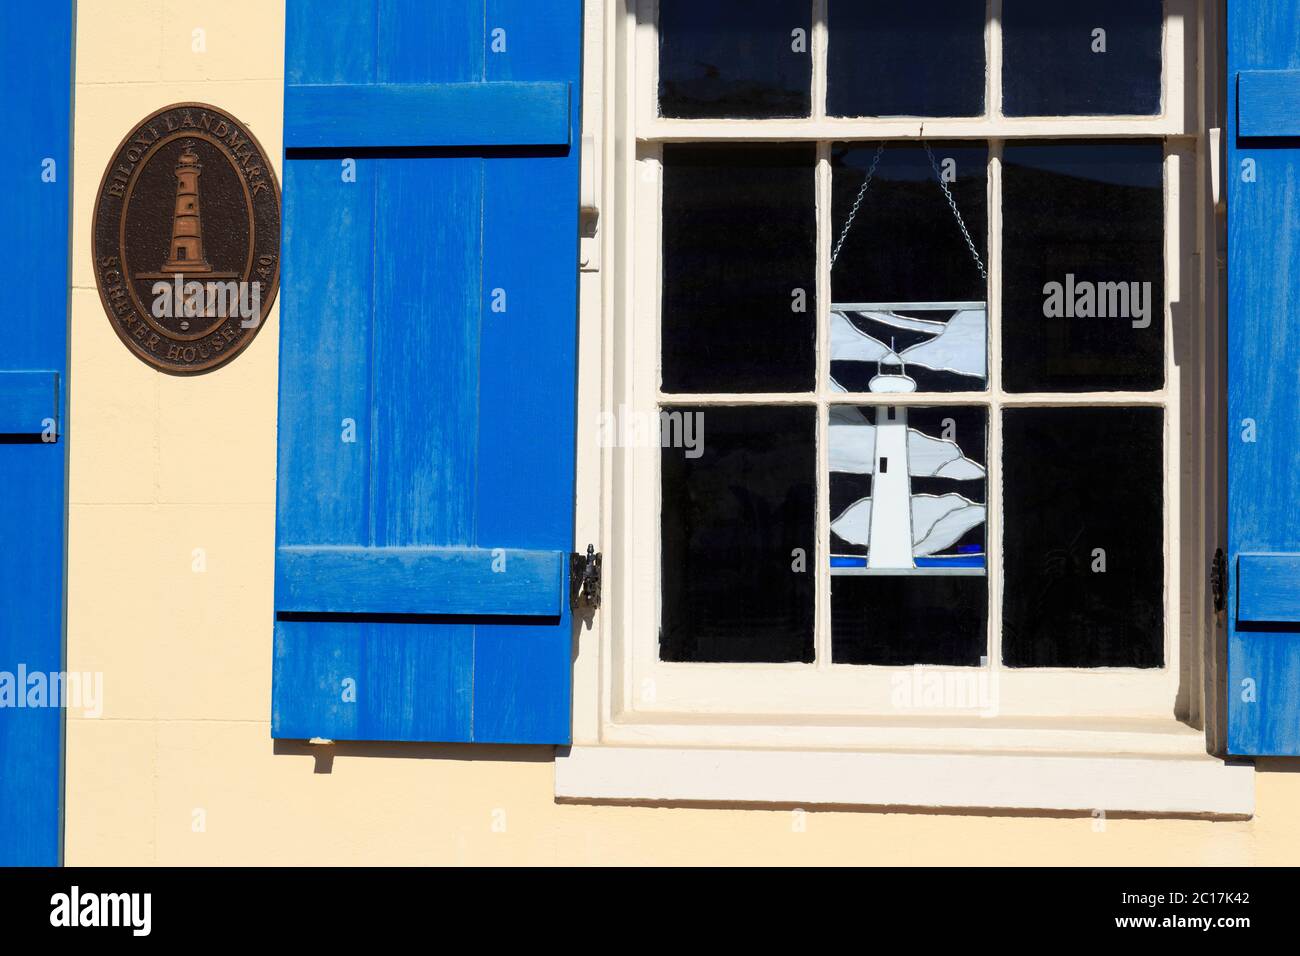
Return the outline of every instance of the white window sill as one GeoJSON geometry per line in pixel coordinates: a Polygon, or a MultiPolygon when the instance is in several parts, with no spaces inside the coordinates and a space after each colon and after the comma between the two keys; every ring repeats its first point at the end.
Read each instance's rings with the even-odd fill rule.
{"type": "Polygon", "coordinates": [[[1250,817],[1254,811],[1254,768],[1251,764],[1229,763],[1204,754],[1182,756],[904,753],[595,746],[575,746],[556,755],[556,799],[660,803],[760,803],[797,806],[830,805],[903,808],[999,809],[1250,817]]]}

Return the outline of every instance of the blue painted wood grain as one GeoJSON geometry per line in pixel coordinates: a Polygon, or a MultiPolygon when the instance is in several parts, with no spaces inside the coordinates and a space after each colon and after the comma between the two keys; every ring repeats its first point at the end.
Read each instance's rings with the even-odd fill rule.
{"type": "Polygon", "coordinates": [[[542,616],[558,616],[567,595],[567,555],[561,552],[467,547],[431,548],[408,547],[279,547],[275,571],[280,585],[275,608],[281,613],[313,613],[542,616]]]}
{"type": "MultiPolygon", "coordinates": [[[[0,668],[14,679],[20,671],[49,673],[63,670],[67,465],[65,427],[55,441],[34,440],[32,417],[67,407],[67,340],[69,293],[69,206],[74,18],[72,2],[0,5],[0,110],[4,118],[5,146],[0,152],[0,257],[15,280],[7,284],[0,352],[0,432],[13,428],[23,435],[0,438],[0,668]]],[[[57,865],[61,860],[63,711],[57,707],[22,708],[0,706],[0,865],[57,865]]]]}
{"type": "Polygon", "coordinates": [[[567,604],[567,553],[572,550],[574,425],[576,373],[578,151],[576,131],[581,40],[581,0],[535,5],[490,0],[451,4],[380,0],[344,5],[317,0],[288,0],[286,113],[297,109],[291,88],[332,83],[345,99],[356,86],[410,86],[416,99],[441,84],[471,97],[502,97],[494,124],[514,132],[485,136],[482,117],[443,112],[434,145],[484,147],[411,155],[410,131],[367,126],[372,117],[350,120],[344,100],[333,115],[327,90],[313,91],[315,122],[336,123],[329,157],[300,149],[286,154],[277,537],[281,557],[329,546],[368,550],[375,559],[331,572],[278,560],[272,728],[276,737],[548,743],[568,742],[573,627],[567,604]],[[474,559],[438,581],[430,549],[465,549],[474,559]],[[466,586],[482,570],[481,555],[506,548],[506,573],[466,586]],[[410,622],[382,618],[413,607],[473,619],[410,622]],[[421,551],[423,567],[385,566],[387,548],[421,551]],[[352,618],[311,620],[316,604],[356,608],[352,618]],[[345,580],[359,566],[390,575],[372,586],[345,580]],[[346,181],[341,156],[356,148],[355,182],[346,181]],[[540,92],[550,99],[530,117],[520,111],[540,92]],[[516,616],[544,610],[546,617],[522,623],[516,616]]]}
{"type": "Polygon", "coordinates": [[[47,370],[0,370],[0,435],[39,434],[46,432],[56,435],[59,413],[59,373],[47,370]]]}
{"type": "Polygon", "coordinates": [[[1242,553],[1237,557],[1237,622],[1300,624],[1300,553],[1286,554],[1258,554],[1242,553]]]}
{"type": "Polygon", "coordinates": [[[387,148],[391,147],[561,145],[568,144],[570,91],[567,83],[489,83],[305,85],[285,87],[284,143],[287,148],[387,148]]]}
{"type": "MultiPolygon", "coordinates": [[[[1229,609],[1241,606],[1241,556],[1253,553],[1300,554],[1300,511],[1295,490],[1300,484],[1300,378],[1300,339],[1295,320],[1300,303],[1300,153],[1296,140],[1246,138],[1242,130],[1252,128],[1251,102],[1242,102],[1236,76],[1254,70],[1300,70],[1300,21],[1292,0],[1229,0],[1227,41],[1229,102],[1227,135],[1228,273],[1227,368],[1229,609]]],[[[1229,753],[1245,755],[1300,755],[1300,625],[1260,628],[1229,614],[1227,697],[1229,753]]]]}
{"type": "Polygon", "coordinates": [[[1238,135],[1242,137],[1275,137],[1300,135],[1300,70],[1244,70],[1237,73],[1238,121],[1238,135]]]}
{"type": "MultiPolygon", "coordinates": [[[[578,204],[574,193],[576,150],[539,155],[497,156],[485,160],[480,407],[480,466],[477,476],[479,501],[493,503],[479,510],[479,540],[508,540],[520,547],[547,547],[572,538],[576,386],[577,286],[571,264],[578,261],[578,204]],[[522,249],[546,250],[540,255],[521,254],[522,249]]],[[[565,620],[546,628],[504,624],[477,628],[474,690],[476,732],[487,738],[542,743],[569,740],[572,632],[565,605],[565,620]]],[[[487,0],[486,23],[506,37],[507,52],[492,52],[489,32],[484,74],[490,83],[581,73],[582,30],[576,4],[557,4],[545,13],[529,0],[487,0]]],[[[575,124],[567,140],[580,143],[580,132],[575,124]]]]}

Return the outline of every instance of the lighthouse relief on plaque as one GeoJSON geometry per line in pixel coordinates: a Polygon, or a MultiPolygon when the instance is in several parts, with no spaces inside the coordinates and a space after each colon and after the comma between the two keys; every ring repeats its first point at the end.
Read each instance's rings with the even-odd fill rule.
{"type": "Polygon", "coordinates": [[[132,353],[155,369],[174,375],[197,375],[223,367],[249,346],[269,315],[278,287],[280,260],[280,193],[271,162],[248,126],[226,111],[203,103],[178,103],[149,114],[128,132],[108,162],[96,197],[92,231],[95,276],[104,309],[115,332],[132,353]]]}

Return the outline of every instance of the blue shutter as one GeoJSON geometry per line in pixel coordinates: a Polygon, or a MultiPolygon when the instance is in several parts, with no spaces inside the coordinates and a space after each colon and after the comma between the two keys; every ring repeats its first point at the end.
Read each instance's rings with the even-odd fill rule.
{"type": "Polygon", "coordinates": [[[581,0],[354,0],[288,0],[287,15],[275,637],[272,726],[274,737],[559,744],[570,740],[572,628],[567,596],[567,557],[572,548],[577,293],[581,0]]]}
{"type": "Polygon", "coordinates": [[[1228,625],[1228,752],[1245,755],[1300,755],[1300,11],[1295,0],[1230,0],[1228,11],[1228,150],[1226,166],[1228,213],[1228,625]]]}
{"type": "Polygon", "coordinates": [[[34,703],[23,676],[62,671],[66,461],[65,425],[69,272],[69,209],[73,47],[73,5],[65,0],[51,4],[11,3],[0,6],[0,113],[6,140],[0,154],[0,257],[7,274],[0,352],[0,668],[0,802],[0,865],[56,865],[60,862],[61,828],[62,709],[55,707],[16,707],[17,702],[34,703]]]}

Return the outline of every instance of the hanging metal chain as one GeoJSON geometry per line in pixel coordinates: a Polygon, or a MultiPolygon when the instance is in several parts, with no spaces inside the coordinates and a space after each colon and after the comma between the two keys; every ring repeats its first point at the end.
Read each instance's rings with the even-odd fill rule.
{"type": "Polygon", "coordinates": [[[832,270],[846,240],[855,218],[870,186],[885,147],[883,142],[879,144],[866,175],[864,182],[858,193],[849,213],[845,224],[831,254],[830,265],[832,270]]]}
{"type": "MultiPolygon", "coordinates": [[[[922,139],[922,144],[941,189],[980,274],[982,279],[987,281],[987,269],[976,247],[928,143],[922,139]]],[[[830,265],[833,269],[872,181],[886,145],[882,142],[878,146],[867,172],[864,182],[857,195],[831,254],[830,265]]]]}
{"type": "Polygon", "coordinates": [[[987,282],[987,272],[981,256],[977,250],[948,186],[936,161],[928,142],[922,141],[925,151],[945,197],[960,229],[962,235],[974,260],[982,279],[987,282]]]}

